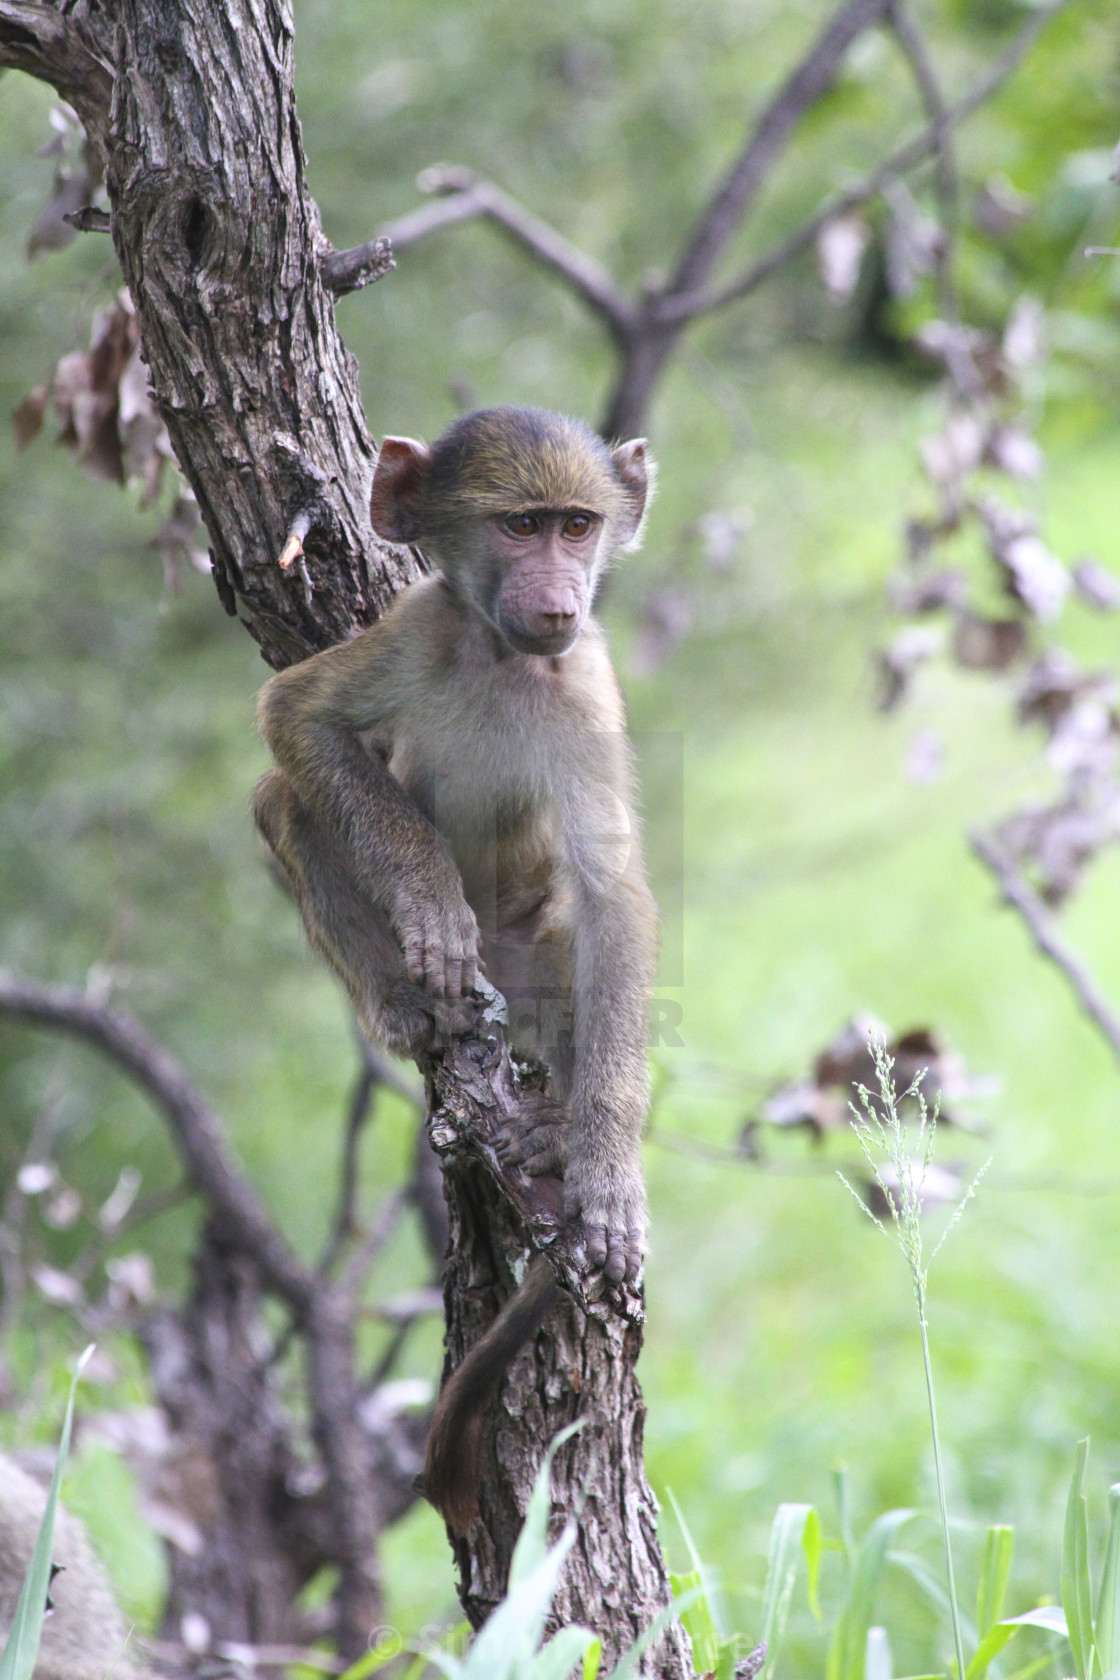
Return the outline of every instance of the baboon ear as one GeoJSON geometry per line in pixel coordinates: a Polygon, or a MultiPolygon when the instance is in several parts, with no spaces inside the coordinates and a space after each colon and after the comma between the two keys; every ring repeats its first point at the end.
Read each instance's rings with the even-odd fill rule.
{"type": "Polygon", "coordinates": [[[424,443],[409,438],[389,436],[382,442],[370,490],[370,516],[373,529],[381,537],[392,542],[413,542],[419,537],[421,496],[431,463],[430,451],[424,443]]]}
{"type": "Polygon", "coordinates": [[[646,439],[636,439],[618,445],[612,452],[612,461],[616,476],[625,496],[625,511],[616,528],[617,546],[624,550],[633,550],[640,546],[646,515],[653,496],[656,479],[656,466],[648,453],[646,439]]]}

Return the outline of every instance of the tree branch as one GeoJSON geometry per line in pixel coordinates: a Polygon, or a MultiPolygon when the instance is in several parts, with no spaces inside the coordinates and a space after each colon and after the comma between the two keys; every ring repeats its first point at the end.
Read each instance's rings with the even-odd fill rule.
{"type": "Polygon", "coordinates": [[[113,82],[112,69],[79,19],[64,16],[53,7],[30,0],[0,0],[0,68],[17,68],[50,85],[74,107],[89,132],[100,132],[108,118],[113,82]]]}
{"type": "Polygon", "coordinates": [[[795,69],[760,117],[741,155],[700,220],[666,290],[667,296],[692,295],[704,284],[730,238],[735,233],[777,157],[801,117],[829,87],[850,44],[861,32],[884,17],[891,0],[850,0],[830,22],[808,55],[795,69]]]}
{"type": "Polygon", "coordinates": [[[652,305],[658,320],[668,325],[682,323],[727,306],[752,292],[778,269],[812,245],[821,229],[830,221],[878,196],[891,180],[915,167],[936,152],[943,137],[966,120],[997,91],[1023,60],[1048,23],[1069,4],[1071,0],[1054,0],[1034,13],[989,70],[959,102],[947,109],[942,120],[926,127],[920,134],[894,151],[876,169],[850,187],[830,197],[812,217],[740,272],[727,285],[706,291],[664,296],[652,305]]]}
{"type": "Polygon", "coordinates": [[[946,121],[949,109],[924,37],[904,0],[889,0],[888,15],[892,31],[911,70],[932,129],[937,130],[936,153],[936,181],[942,242],[936,258],[940,308],[943,318],[954,319],[958,314],[953,279],[953,262],[958,212],[959,180],[954,151],[946,121]]]}
{"type": "Polygon", "coordinates": [[[394,251],[402,250],[440,228],[477,217],[490,220],[538,261],[560,276],[606,324],[616,338],[623,339],[632,331],[637,317],[636,310],[604,267],[493,183],[460,166],[438,165],[424,172],[420,179],[421,190],[439,195],[436,201],[386,225],[380,237],[389,238],[394,251]]]}
{"type": "Polygon", "coordinates": [[[307,1314],[317,1287],[315,1278],[292,1252],[272,1222],[260,1198],[242,1174],[223,1137],[219,1121],[177,1060],[157,1044],[132,1016],[92,1001],[77,989],[30,984],[0,970],[0,1017],[51,1027],[84,1040],[109,1057],[148,1093],[165,1115],[189,1174],[226,1230],[227,1237],[255,1261],[268,1281],[300,1317],[307,1314]]]}
{"type": "Polygon", "coordinates": [[[342,251],[331,250],[322,260],[320,270],[322,281],[327,290],[336,295],[343,295],[360,289],[383,278],[397,267],[392,257],[392,240],[382,234],[359,246],[342,251]]]}
{"type": "MultiPolygon", "coordinates": [[[[357,1199],[359,1154],[362,1135],[372,1116],[373,1099],[380,1080],[372,1059],[372,1053],[363,1056],[357,1082],[349,1105],[340,1162],[338,1200],[331,1231],[318,1270],[321,1276],[329,1276],[339,1256],[355,1230],[357,1199]]],[[[365,1039],[360,1039],[361,1050],[367,1050],[365,1039]]]]}
{"type": "Polygon", "coordinates": [[[971,848],[997,880],[1004,899],[1024,920],[1040,953],[1056,965],[1064,975],[1082,1008],[1108,1042],[1115,1056],[1120,1060],[1120,1017],[1109,1002],[1085,962],[1063,939],[1052,914],[1025,878],[1011,855],[990,835],[975,830],[970,836],[971,848]]]}

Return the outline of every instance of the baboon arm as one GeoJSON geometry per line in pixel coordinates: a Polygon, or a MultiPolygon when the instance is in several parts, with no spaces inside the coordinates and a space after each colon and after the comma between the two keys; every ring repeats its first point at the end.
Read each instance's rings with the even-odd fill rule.
{"type": "Polygon", "coordinates": [[[566,1188],[569,1211],[583,1215],[589,1261],[617,1282],[624,1276],[633,1282],[640,1268],[645,1226],[644,1188],[639,1153],[639,1136],[648,1105],[647,1038],[649,1001],[656,961],[656,908],[642,870],[633,819],[626,810],[626,785],[612,778],[609,801],[599,795],[594,812],[587,809],[587,796],[573,808],[580,821],[571,843],[575,893],[573,952],[574,1063],[566,1188]],[[625,813],[633,843],[620,844],[617,813],[625,813]]]}
{"type": "Polygon", "coordinates": [[[404,953],[411,980],[453,997],[473,986],[478,939],[476,920],[465,900],[460,873],[445,842],[387,768],[400,703],[422,660],[422,650],[408,645],[418,639],[390,617],[345,645],[326,651],[272,678],[262,691],[258,714],[262,736],[300,799],[340,840],[359,889],[384,911],[404,953]]]}

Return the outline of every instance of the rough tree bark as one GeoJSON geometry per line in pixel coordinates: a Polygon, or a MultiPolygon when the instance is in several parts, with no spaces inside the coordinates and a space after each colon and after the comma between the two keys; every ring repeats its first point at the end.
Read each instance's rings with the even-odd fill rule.
{"type": "MultiPolygon", "coordinates": [[[[364,424],[355,367],[337,334],[330,291],[361,284],[371,272],[332,253],[307,187],[292,85],[293,17],[283,0],[85,0],[57,9],[29,0],[0,0],[0,60],[48,81],[75,105],[104,157],[114,243],[136,307],[153,393],[207,527],[218,594],[277,668],[337,642],[372,620],[423,567],[417,555],[377,543],[365,505],[375,449],[364,424]],[[299,563],[281,570],[280,553],[295,553],[299,563]]],[[[456,1361],[490,1319],[526,1260],[528,1222],[578,1304],[559,1313],[517,1363],[501,1394],[482,1517],[457,1551],[464,1606],[476,1626],[501,1594],[532,1477],[553,1431],[578,1413],[589,1423],[558,1459],[554,1478],[564,1513],[581,1508],[580,1537],[561,1586],[557,1615],[598,1631],[609,1663],[668,1601],[669,1589],[641,1458],[643,1408],[634,1370],[641,1343],[641,1305],[635,1298],[588,1301],[563,1251],[556,1218],[560,1186],[503,1181],[488,1139],[518,1096],[518,1077],[496,1024],[487,1039],[467,1040],[425,1068],[434,1105],[433,1139],[445,1157],[451,1236],[446,1295],[448,1356],[456,1361]]],[[[356,1421],[352,1323],[318,1311],[308,1330],[317,1398],[335,1417],[330,1441],[321,1443],[345,1530],[337,1634],[342,1657],[358,1657],[377,1618],[376,1579],[364,1561],[373,1495],[356,1421]]],[[[646,1658],[641,1672],[674,1680],[691,1672],[685,1636],[675,1627],[646,1658]]]]}

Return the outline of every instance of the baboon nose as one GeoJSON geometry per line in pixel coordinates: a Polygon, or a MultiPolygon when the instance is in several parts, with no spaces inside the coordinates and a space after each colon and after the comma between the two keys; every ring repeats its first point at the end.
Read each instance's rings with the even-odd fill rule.
{"type": "Polygon", "coordinates": [[[548,590],[543,593],[540,603],[539,617],[550,631],[557,632],[572,628],[577,621],[578,613],[574,593],[568,590],[548,590]]]}

